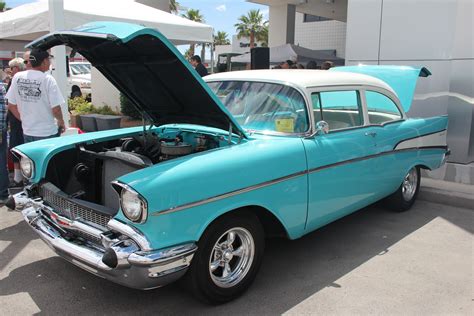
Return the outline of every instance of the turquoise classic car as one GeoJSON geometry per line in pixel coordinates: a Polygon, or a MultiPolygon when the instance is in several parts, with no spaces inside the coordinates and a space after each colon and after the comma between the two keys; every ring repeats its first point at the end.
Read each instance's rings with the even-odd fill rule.
{"type": "Polygon", "coordinates": [[[156,30],[136,25],[110,22],[97,22],[71,30],[49,34],[31,43],[30,47],[47,49],[65,44],[81,54],[135,104],[148,123],[141,127],[112,130],[56,138],[17,146],[15,150],[21,161],[22,171],[30,184],[11,201],[10,206],[21,209],[27,222],[52,249],[65,259],[91,273],[120,284],[137,289],[154,289],[183,277],[189,288],[201,299],[214,303],[226,302],[243,293],[252,283],[262,262],[266,236],[279,236],[295,239],[346,215],[382,199],[396,211],[407,211],[417,198],[420,182],[420,169],[435,169],[441,166],[449,152],[446,145],[447,117],[412,119],[407,117],[418,77],[430,75],[426,68],[390,66],[364,66],[335,68],[330,71],[304,70],[261,70],[233,72],[211,75],[201,79],[173,45],[156,30]]]}

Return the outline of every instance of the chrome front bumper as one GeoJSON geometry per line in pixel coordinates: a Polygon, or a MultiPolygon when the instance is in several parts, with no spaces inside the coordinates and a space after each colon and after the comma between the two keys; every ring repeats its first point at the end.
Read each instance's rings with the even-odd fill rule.
{"type": "Polygon", "coordinates": [[[151,250],[147,239],[137,230],[115,219],[110,220],[108,226],[110,230],[102,233],[95,228],[81,222],[54,217],[48,214],[55,214],[53,210],[39,199],[29,199],[24,192],[20,192],[14,196],[16,208],[23,208],[22,213],[26,221],[45,243],[60,256],[77,266],[93,274],[128,287],[145,290],[160,287],[175,281],[185,274],[197,249],[196,244],[191,243],[163,249],[151,250]],[[82,231],[86,229],[89,234],[100,233],[103,247],[87,243],[79,243],[75,240],[66,239],[64,225],[82,231]],[[114,235],[120,235],[120,239],[109,237],[114,235]]]}

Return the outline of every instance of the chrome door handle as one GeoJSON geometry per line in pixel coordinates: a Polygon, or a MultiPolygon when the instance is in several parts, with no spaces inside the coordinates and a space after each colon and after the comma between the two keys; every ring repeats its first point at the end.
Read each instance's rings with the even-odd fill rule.
{"type": "Polygon", "coordinates": [[[367,132],[366,131],[365,136],[369,136],[374,137],[378,134],[375,132],[367,132]]]}

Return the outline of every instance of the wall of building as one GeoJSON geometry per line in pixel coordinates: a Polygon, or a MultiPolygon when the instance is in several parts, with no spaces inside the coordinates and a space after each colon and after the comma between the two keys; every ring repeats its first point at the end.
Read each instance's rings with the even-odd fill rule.
{"type": "Polygon", "coordinates": [[[307,48],[317,50],[335,49],[336,51],[337,57],[345,58],[346,44],[346,30],[347,26],[345,22],[335,20],[312,22],[304,22],[304,13],[296,13],[295,26],[295,44],[307,48]]]}
{"type": "Polygon", "coordinates": [[[269,47],[279,46],[287,43],[294,44],[295,11],[295,5],[291,5],[286,3],[279,5],[270,5],[269,10],[269,34],[268,43],[269,47]]]}
{"type": "Polygon", "coordinates": [[[92,104],[97,107],[101,107],[105,105],[109,106],[114,110],[120,112],[120,93],[117,88],[111,84],[109,80],[104,77],[95,67],[92,67],[91,77],[92,87],[92,104]]]}
{"type": "Polygon", "coordinates": [[[453,152],[448,161],[460,163],[469,163],[474,161],[474,80],[473,16],[474,8],[473,2],[469,0],[425,1],[400,0],[351,0],[348,4],[348,14],[345,58],[348,65],[359,64],[380,64],[424,66],[432,71],[432,76],[419,79],[414,102],[408,115],[412,117],[427,117],[437,115],[449,115],[448,144],[453,152]]]}

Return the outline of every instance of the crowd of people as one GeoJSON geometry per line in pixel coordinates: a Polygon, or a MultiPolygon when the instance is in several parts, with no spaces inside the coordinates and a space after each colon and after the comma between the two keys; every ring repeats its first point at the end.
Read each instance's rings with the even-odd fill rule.
{"type": "Polygon", "coordinates": [[[18,158],[12,155],[14,166],[13,179],[11,183],[7,167],[7,150],[24,143],[59,136],[64,130],[65,126],[61,110],[61,106],[65,101],[54,78],[47,73],[50,68],[52,56],[45,50],[34,49],[25,53],[23,58],[15,58],[9,61],[8,68],[5,72],[6,76],[4,80],[5,85],[0,85],[0,205],[5,203],[8,197],[8,187],[18,187],[23,185],[23,177],[21,173],[18,158]]]}
{"type": "Polygon", "coordinates": [[[313,60],[307,62],[306,67],[302,64],[301,63],[297,63],[291,60],[286,60],[275,66],[271,69],[316,69],[327,70],[333,67],[334,66],[333,62],[329,61],[324,61],[321,65],[317,65],[317,62],[313,60]]]}

